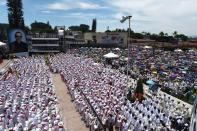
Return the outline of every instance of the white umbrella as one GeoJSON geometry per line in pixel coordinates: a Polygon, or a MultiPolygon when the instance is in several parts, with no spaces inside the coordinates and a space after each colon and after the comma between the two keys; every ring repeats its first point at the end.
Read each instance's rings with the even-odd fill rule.
{"type": "Polygon", "coordinates": [[[106,58],[118,58],[119,56],[111,52],[105,55],[103,56],[106,58]]]}
{"type": "Polygon", "coordinates": [[[144,46],[145,49],[151,49],[153,47],[149,46],[144,46]]]}
{"type": "Polygon", "coordinates": [[[194,52],[194,50],[192,49],[190,49],[189,52],[194,52]]]}
{"type": "Polygon", "coordinates": [[[121,49],[119,48],[115,48],[115,50],[119,51],[121,49]]]}
{"type": "Polygon", "coordinates": [[[2,46],[6,45],[6,43],[0,42],[0,46],[2,46]]]}
{"type": "Polygon", "coordinates": [[[177,49],[173,51],[177,52],[182,52],[182,50],[180,49],[177,49]]]}

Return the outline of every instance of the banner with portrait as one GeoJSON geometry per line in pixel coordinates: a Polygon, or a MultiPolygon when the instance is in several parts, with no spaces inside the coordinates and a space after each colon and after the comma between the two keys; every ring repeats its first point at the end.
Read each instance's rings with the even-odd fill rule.
{"type": "Polygon", "coordinates": [[[101,40],[102,38],[101,43],[117,44],[123,44],[123,40],[122,36],[121,36],[118,34],[107,34],[109,35],[102,36],[101,40]]]}
{"type": "Polygon", "coordinates": [[[25,57],[28,53],[28,46],[25,33],[20,29],[11,29],[9,30],[8,31],[8,37],[9,49],[9,53],[13,55],[18,56],[19,53],[19,57],[23,56],[23,53],[25,57]]]}

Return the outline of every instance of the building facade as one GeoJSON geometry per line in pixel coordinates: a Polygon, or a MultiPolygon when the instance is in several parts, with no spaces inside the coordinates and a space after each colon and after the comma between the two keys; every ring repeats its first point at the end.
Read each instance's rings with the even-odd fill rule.
{"type": "Polygon", "coordinates": [[[98,32],[99,33],[95,32],[87,32],[89,33],[85,33],[84,36],[85,43],[89,43],[102,44],[117,44],[121,46],[124,46],[124,48],[127,44],[128,36],[127,32],[102,32],[104,33],[98,32]]]}

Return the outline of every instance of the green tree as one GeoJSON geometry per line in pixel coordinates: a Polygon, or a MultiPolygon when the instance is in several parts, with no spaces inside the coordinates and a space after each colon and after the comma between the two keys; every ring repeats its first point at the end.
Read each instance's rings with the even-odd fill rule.
{"type": "Polygon", "coordinates": [[[48,21],[47,23],[39,22],[35,21],[35,22],[31,24],[31,30],[32,32],[36,32],[43,33],[44,32],[49,33],[53,33],[54,31],[48,21]]]}
{"type": "Polygon", "coordinates": [[[9,28],[9,24],[0,23],[0,41],[3,41],[7,39],[7,29],[9,28]]]}
{"type": "Polygon", "coordinates": [[[109,30],[106,30],[105,32],[107,33],[108,31],[108,33],[113,31],[109,30]]]}
{"type": "Polygon", "coordinates": [[[166,33],[163,35],[167,37],[168,35],[168,33],[166,33]]]}
{"type": "Polygon", "coordinates": [[[93,19],[92,24],[92,32],[96,32],[97,23],[96,19],[93,19]]]}
{"type": "Polygon", "coordinates": [[[9,27],[12,28],[24,28],[24,22],[23,13],[23,9],[22,0],[7,0],[8,14],[9,27]]]}
{"type": "Polygon", "coordinates": [[[174,38],[176,38],[178,34],[177,30],[176,32],[175,30],[173,33],[174,38]]]}
{"type": "Polygon", "coordinates": [[[80,30],[79,26],[71,26],[70,25],[69,30],[74,31],[80,31],[80,30]]]}
{"type": "Polygon", "coordinates": [[[178,34],[177,37],[178,38],[182,40],[183,41],[187,41],[188,40],[188,36],[187,36],[183,34],[178,34]]]}
{"type": "Polygon", "coordinates": [[[164,32],[161,31],[159,34],[160,37],[163,37],[164,36],[164,32]]]}
{"type": "Polygon", "coordinates": [[[83,33],[91,31],[89,29],[89,25],[84,24],[80,24],[80,26],[71,26],[70,25],[69,30],[74,31],[79,31],[83,32],[83,33]]]}
{"type": "Polygon", "coordinates": [[[82,33],[89,32],[89,25],[84,24],[80,24],[79,29],[80,27],[80,31],[84,32],[82,33]]]}

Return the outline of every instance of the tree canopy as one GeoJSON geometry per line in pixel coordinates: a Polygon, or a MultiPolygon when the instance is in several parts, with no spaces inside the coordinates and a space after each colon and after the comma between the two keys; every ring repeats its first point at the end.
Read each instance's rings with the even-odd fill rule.
{"type": "Polygon", "coordinates": [[[92,32],[96,32],[96,28],[97,24],[96,19],[93,19],[92,24],[92,32]]]}
{"type": "Polygon", "coordinates": [[[7,0],[8,14],[9,27],[12,28],[23,28],[24,26],[23,10],[22,0],[7,0]]]}
{"type": "MultiPolygon", "coordinates": [[[[173,43],[177,43],[178,40],[185,41],[187,41],[189,39],[188,36],[184,35],[185,34],[180,34],[176,31],[173,32],[172,35],[169,35],[169,34],[162,31],[159,34],[153,33],[152,34],[148,32],[144,32],[144,31],[141,33],[135,32],[131,30],[130,29],[130,34],[131,38],[136,39],[145,39],[143,38],[154,40],[160,42],[166,42],[173,43]]],[[[121,29],[117,29],[119,28],[116,29],[111,31],[109,30],[104,31],[107,32],[128,32],[129,30],[128,28],[127,30],[121,29]]]]}
{"type": "Polygon", "coordinates": [[[71,26],[70,25],[69,30],[74,31],[79,31],[83,32],[83,33],[91,31],[89,29],[89,25],[84,24],[80,24],[80,26],[71,26]]]}
{"type": "Polygon", "coordinates": [[[50,33],[54,32],[53,28],[52,27],[49,23],[48,21],[47,23],[39,22],[35,21],[35,22],[31,24],[31,30],[32,32],[36,32],[43,33],[43,32],[50,33]]]}
{"type": "Polygon", "coordinates": [[[6,40],[7,38],[7,29],[9,28],[9,24],[0,23],[0,41],[6,40]]]}

